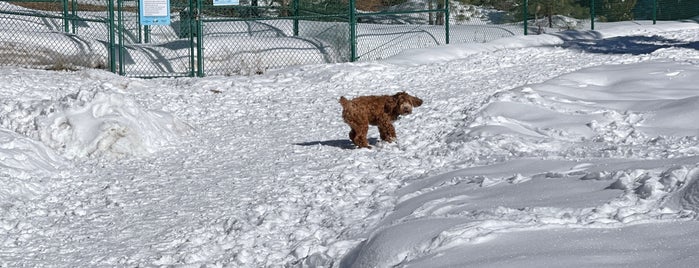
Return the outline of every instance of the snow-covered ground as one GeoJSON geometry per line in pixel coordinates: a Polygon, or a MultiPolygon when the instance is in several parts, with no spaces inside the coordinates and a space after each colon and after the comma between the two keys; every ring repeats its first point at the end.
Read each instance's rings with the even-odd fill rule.
{"type": "Polygon", "coordinates": [[[699,24],[670,22],[657,25],[607,25],[605,30],[501,39],[487,44],[463,44],[408,51],[382,61],[300,66],[249,76],[136,80],[93,69],[65,72],[0,67],[0,247],[0,267],[182,266],[187,267],[460,267],[690,267],[698,264],[699,156],[699,24]],[[346,136],[349,130],[340,117],[339,97],[393,93],[404,90],[426,101],[414,113],[395,122],[398,140],[390,145],[379,140],[375,127],[369,132],[373,149],[355,149],[346,136]]]}

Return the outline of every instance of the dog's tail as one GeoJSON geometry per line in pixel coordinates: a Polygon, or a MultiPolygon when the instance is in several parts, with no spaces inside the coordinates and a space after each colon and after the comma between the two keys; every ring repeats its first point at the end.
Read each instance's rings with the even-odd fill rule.
{"type": "Polygon", "coordinates": [[[343,109],[347,109],[351,106],[351,102],[343,96],[342,95],[339,101],[339,102],[343,108],[343,109]]]}

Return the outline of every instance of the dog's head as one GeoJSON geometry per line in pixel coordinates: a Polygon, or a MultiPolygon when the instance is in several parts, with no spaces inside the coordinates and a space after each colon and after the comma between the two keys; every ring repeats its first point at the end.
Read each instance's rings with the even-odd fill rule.
{"type": "Polygon", "coordinates": [[[411,114],[414,107],[418,107],[422,105],[423,101],[416,97],[410,95],[405,92],[399,92],[392,96],[391,97],[391,101],[388,101],[385,108],[386,112],[395,115],[395,116],[411,114]]]}

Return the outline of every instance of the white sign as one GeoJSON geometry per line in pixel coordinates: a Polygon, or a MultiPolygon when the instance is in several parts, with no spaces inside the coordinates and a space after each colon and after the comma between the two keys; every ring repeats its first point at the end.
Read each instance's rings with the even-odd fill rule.
{"type": "Polygon", "coordinates": [[[141,24],[144,25],[170,25],[170,4],[169,0],[140,0],[140,8],[139,12],[141,24]]]}
{"type": "Polygon", "coordinates": [[[213,0],[213,4],[214,6],[231,5],[239,5],[239,0],[213,0]]]}

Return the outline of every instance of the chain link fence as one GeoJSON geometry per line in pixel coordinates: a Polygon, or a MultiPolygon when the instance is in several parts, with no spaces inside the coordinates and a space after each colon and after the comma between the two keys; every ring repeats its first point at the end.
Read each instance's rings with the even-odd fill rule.
{"type": "Polygon", "coordinates": [[[213,0],[168,0],[170,23],[163,25],[144,25],[139,16],[140,0],[9,0],[0,2],[0,65],[53,69],[100,68],[128,76],[143,77],[159,77],[261,74],[271,69],[295,65],[374,60],[390,57],[406,49],[430,47],[451,43],[481,43],[508,36],[527,34],[538,34],[573,29],[580,30],[595,29],[595,24],[639,20],[647,21],[695,19],[699,14],[699,1],[681,0],[381,0],[241,0],[238,5],[214,5],[213,0]]]}
{"type": "Polygon", "coordinates": [[[351,60],[349,53],[349,33],[347,8],[341,10],[339,1],[315,5],[309,0],[261,3],[243,2],[238,6],[213,6],[205,3],[200,13],[204,48],[203,55],[204,68],[207,74],[227,75],[240,74],[247,75],[264,73],[266,70],[285,66],[321,63],[346,62],[351,60]]]}
{"type": "Polygon", "coordinates": [[[110,42],[109,29],[110,20],[105,16],[107,4],[86,4],[57,0],[19,0],[17,1],[0,1],[0,65],[12,65],[26,67],[40,67],[50,69],[69,69],[81,66],[92,68],[109,68],[112,52],[106,44],[110,42]]]}

